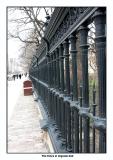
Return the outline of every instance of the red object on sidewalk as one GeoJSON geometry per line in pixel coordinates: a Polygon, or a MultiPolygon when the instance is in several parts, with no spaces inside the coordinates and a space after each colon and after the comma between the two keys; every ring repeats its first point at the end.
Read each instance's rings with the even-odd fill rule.
{"type": "Polygon", "coordinates": [[[32,82],[30,80],[26,80],[26,82],[25,80],[23,84],[24,90],[24,96],[26,96],[33,95],[32,90],[32,82]]]}

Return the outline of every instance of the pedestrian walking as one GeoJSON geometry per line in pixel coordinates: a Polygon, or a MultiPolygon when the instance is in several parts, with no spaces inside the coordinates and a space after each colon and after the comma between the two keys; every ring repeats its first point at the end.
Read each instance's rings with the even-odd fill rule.
{"type": "Polygon", "coordinates": [[[15,75],[13,75],[13,78],[15,82],[15,75]]]}
{"type": "Polygon", "coordinates": [[[19,74],[19,78],[21,79],[21,74],[19,74]]]}

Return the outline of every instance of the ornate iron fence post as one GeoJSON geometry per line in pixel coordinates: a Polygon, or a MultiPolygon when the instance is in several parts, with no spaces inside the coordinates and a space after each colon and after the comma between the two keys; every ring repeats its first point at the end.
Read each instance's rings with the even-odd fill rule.
{"type": "Polygon", "coordinates": [[[63,46],[61,43],[59,47],[59,51],[60,65],[60,82],[61,96],[60,97],[61,101],[60,99],[61,103],[61,130],[62,136],[63,144],[65,144],[65,117],[66,119],[65,114],[65,107],[63,99],[64,101],[63,97],[64,98],[63,96],[65,95],[63,95],[64,91],[64,59],[63,50],[63,46]]]}
{"type": "MultiPolygon", "coordinates": [[[[53,66],[54,70],[54,89],[56,89],[57,85],[57,77],[56,73],[57,75],[56,70],[57,72],[56,63],[56,52],[54,51],[53,55],[54,53],[54,68],[53,66]]],[[[56,100],[55,91],[53,91],[53,104],[55,112],[55,120],[57,123],[57,109],[56,100]]]]}
{"type": "MultiPolygon", "coordinates": [[[[97,10],[94,15],[94,19],[96,30],[96,35],[95,39],[96,45],[97,59],[98,75],[98,81],[99,97],[99,116],[102,118],[106,118],[106,32],[105,34],[106,28],[106,12],[105,8],[102,7],[97,10]]],[[[99,144],[99,152],[106,152],[106,133],[104,131],[100,131],[99,144]]]]}
{"type": "MultiPolygon", "coordinates": [[[[59,61],[59,48],[57,48],[56,51],[56,62],[57,76],[57,90],[59,93],[60,89],[60,74],[59,61]]],[[[59,130],[60,130],[61,117],[60,104],[59,94],[57,93],[56,92],[56,96],[57,108],[57,122],[59,130]]]]}
{"type": "MultiPolygon", "coordinates": [[[[70,94],[70,75],[69,60],[69,43],[68,39],[66,39],[63,44],[64,45],[64,49],[65,63],[65,80],[66,78],[65,85],[65,89],[66,95],[68,98],[69,100],[70,94]]],[[[70,153],[71,151],[71,110],[70,105],[67,100],[67,99],[66,97],[65,104],[65,112],[66,124],[65,122],[66,126],[65,128],[66,130],[66,135],[67,149],[70,153]]]]}
{"type": "MultiPolygon", "coordinates": [[[[82,125],[82,116],[80,116],[80,124],[79,133],[80,131],[79,135],[80,133],[79,140],[79,145],[80,151],[79,151],[81,154],[83,149],[82,144],[82,130],[83,132],[82,125]]],[[[82,107],[82,101],[83,97],[82,92],[83,94],[82,89],[82,84],[80,84],[80,95],[79,99],[80,103],[80,107],[82,107]]]]}
{"type": "MultiPolygon", "coordinates": [[[[96,95],[95,82],[93,85],[93,116],[96,116],[96,105],[97,107],[96,102],[96,95]]],[[[93,153],[95,153],[95,128],[93,128],[93,153]]]]}
{"type": "Polygon", "coordinates": [[[70,75],[69,62],[69,44],[68,39],[66,39],[63,44],[64,46],[64,50],[65,64],[65,85],[66,95],[69,96],[70,96],[70,75]]]}
{"type": "MultiPolygon", "coordinates": [[[[69,38],[71,47],[70,52],[72,56],[72,87],[73,87],[72,91],[73,95],[73,99],[74,101],[78,101],[78,94],[77,79],[77,57],[76,42],[76,35],[71,35],[69,38]]],[[[79,119],[78,110],[76,109],[72,109],[72,137],[73,149],[74,153],[79,153],[79,119]]]]}
{"type": "MultiPolygon", "coordinates": [[[[86,113],[88,112],[89,104],[89,94],[88,79],[88,46],[87,41],[88,31],[87,24],[82,25],[79,29],[80,35],[80,44],[82,59],[82,72],[83,88],[83,107],[81,107],[85,110],[82,112],[86,112],[86,113]]],[[[86,116],[84,119],[84,128],[83,126],[84,130],[84,151],[85,153],[89,153],[90,152],[89,133],[89,118],[86,116]]]]}
{"type": "Polygon", "coordinates": [[[65,92],[64,91],[64,61],[63,50],[63,46],[62,43],[59,47],[59,51],[60,61],[60,79],[61,93],[65,92]]]}
{"type": "Polygon", "coordinates": [[[57,48],[56,51],[56,59],[57,73],[57,89],[60,90],[60,68],[59,63],[60,65],[59,60],[59,48],[57,48]]]}
{"type": "Polygon", "coordinates": [[[45,88],[45,93],[46,91],[45,95],[45,99],[47,99],[46,102],[47,100],[48,113],[48,117],[51,111],[50,105],[51,107],[50,102],[50,88],[49,90],[50,86],[51,77],[50,66],[51,68],[50,63],[50,56],[48,52],[47,53],[46,57],[47,59],[47,65],[45,65],[44,66],[44,74],[46,71],[46,66],[47,66],[47,76],[48,88],[45,88]],[[46,94],[47,92],[47,96],[46,94]]]}
{"type": "Polygon", "coordinates": [[[77,56],[76,43],[76,39],[77,39],[76,35],[72,34],[69,38],[71,47],[70,52],[72,56],[72,82],[73,90],[72,88],[73,96],[73,100],[78,101],[78,90],[77,75],[77,56]]]}

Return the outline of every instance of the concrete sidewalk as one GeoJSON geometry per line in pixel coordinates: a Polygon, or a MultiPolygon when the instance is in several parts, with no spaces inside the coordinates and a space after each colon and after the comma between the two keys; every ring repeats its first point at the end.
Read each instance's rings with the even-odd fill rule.
{"type": "Polygon", "coordinates": [[[14,108],[13,113],[8,123],[8,153],[48,153],[49,151],[48,147],[45,145],[44,140],[44,132],[41,130],[39,120],[40,122],[41,117],[40,113],[36,107],[35,103],[36,103],[33,98],[33,96],[25,96],[23,95],[23,91],[21,88],[20,94],[18,98],[17,102],[14,108]]]}

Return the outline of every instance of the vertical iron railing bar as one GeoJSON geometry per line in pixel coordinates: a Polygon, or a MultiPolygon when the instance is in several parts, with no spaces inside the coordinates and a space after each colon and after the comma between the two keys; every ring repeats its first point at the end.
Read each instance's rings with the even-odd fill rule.
{"type": "Polygon", "coordinates": [[[63,44],[64,46],[64,51],[65,65],[65,92],[67,96],[70,96],[70,75],[69,62],[69,44],[68,39],[66,39],[63,44]]]}
{"type": "Polygon", "coordinates": [[[57,55],[58,51],[56,48],[55,53],[55,59],[56,71],[55,69],[56,73],[56,80],[55,78],[56,83],[56,87],[55,90],[56,88],[54,95],[54,101],[56,109],[56,121],[57,127],[59,130],[59,124],[58,126],[59,119],[59,115],[58,106],[59,108],[58,103],[58,94],[57,96],[56,92],[58,89],[58,64],[57,55]]]}
{"type": "Polygon", "coordinates": [[[64,91],[64,60],[63,51],[63,47],[62,43],[59,47],[59,51],[60,65],[60,77],[61,89],[61,93],[65,92],[64,91]]]}
{"type": "MultiPolygon", "coordinates": [[[[102,118],[106,118],[106,27],[106,8],[104,7],[100,7],[95,13],[93,17],[94,17],[95,26],[96,30],[96,35],[95,39],[96,45],[97,59],[98,75],[98,81],[99,97],[99,116],[102,118]]],[[[105,153],[106,151],[106,131],[99,131],[99,152],[101,153],[105,153]]]]}
{"type": "MultiPolygon", "coordinates": [[[[88,30],[87,23],[83,25],[79,28],[80,36],[80,44],[82,59],[82,72],[83,88],[83,105],[84,109],[87,108],[89,108],[89,93],[88,78],[88,46],[87,42],[88,30]]],[[[90,140],[89,135],[90,137],[89,128],[89,120],[88,116],[87,118],[85,117],[83,122],[84,124],[83,131],[84,129],[84,142],[83,140],[84,146],[84,151],[85,153],[89,153],[90,151],[90,140]]]]}
{"type": "MultiPolygon", "coordinates": [[[[82,140],[83,142],[82,137],[82,116],[78,116],[81,117],[79,119],[80,123],[79,136],[79,151],[81,154],[83,149],[82,144],[82,140]]],[[[80,95],[79,99],[80,103],[80,107],[82,107],[82,104],[83,95],[82,91],[83,93],[82,88],[82,84],[80,84],[80,95]]]]}
{"type": "Polygon", "coordinates": [[[69,59],[69,55],[70,57],[69,52],[69,41],[70,40],[66,39],[63,44],[64,48],[64,52],[65,66],[65,81],[66,79],[65,84],[65,91],[66,95],[65,99],[66,98],[64,102],[65,104],[65,116],[66,120],[65,118],[66,122],[65,124],[66,138],[66,143],[67,151],[71,152],[72,151],[71,144],[71,117],[70,113],[71,115],[70,109],[71,111],[70,105],[67,101],[67,97],[69,100],[70,96],[70,72],[69,59]]]}
{"type": "MultiPolygon", "coordinates": [[[[95,82],[93,85],[93,116],[96,116],[96,105],[97,107],[96,102],[96,95],[95,82]]],[[[95,153],[95,142],[96,144],[95,139],[95,128],[93,128],[93,153],[95,153]]]]}
{"type": "Polygon", "coordinates": [[[60,44],[59,47],[59,52],[60,66],[60,88],[61,86],[60,90],[61,88],[60,92],[61,94],[59,95],[61,95],[60,99],[61,107],[61,128],[62,142],[62,143],[64,147],[66,143],[65,138],[65,117],[66,119],[65,114],[65,107],[63,99],[64,97],[64,49],[62,44],[60,44]]]}
{"type": "MultiPolygon", "coordinates": [[[[69,38],[70,42],[70,51],[72,58],[72,83],[73,89],[72,91],[73,95],[73,99],[74,101],[78,101],[78,94],[77,79],[77,61],[76,56],[77,58],[76,42],[76,36],[77,35],[73,34],[72,35],[71,34],[69,38]]],[[[75,108],[75,110],[72,109],[71,113],[72,117],[72,128],[71,126],[72,130],[72,143],[75,143],[71,146],[73,146],[73,152],[75,153],[79,153],[79,117],[78,112],[75,108]]]]}

